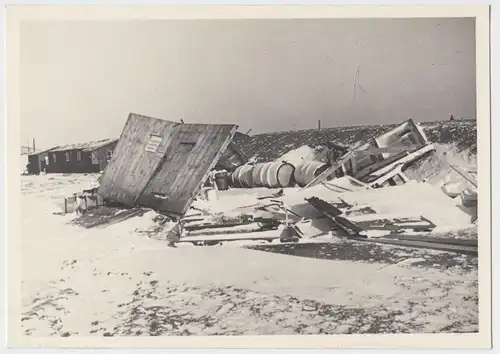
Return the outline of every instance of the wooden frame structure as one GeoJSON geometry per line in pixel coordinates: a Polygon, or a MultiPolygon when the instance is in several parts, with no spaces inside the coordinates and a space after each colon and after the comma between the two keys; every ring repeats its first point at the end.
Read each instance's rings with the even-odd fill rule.
{"type": "MultiPolygon", "coordinates": [[[[373,174],[381,171],[388,172],[394,169],[397,165],[401,164],[401,169],[407,164],[417,159],[434,150],[434,146],[428,143],[427,139],[422,129],[410,119],[397,127],[365,144],[356,147],[348,152],[341,158],[307,185],[305,188],[311,187],[319,183],[332,177],[341,177],[347,175],[353,176],[363,182],[373,180],[373,174]]],[[[399,175],[405,181],[405,176],[400,172],[393,176],[399,175]]]]}

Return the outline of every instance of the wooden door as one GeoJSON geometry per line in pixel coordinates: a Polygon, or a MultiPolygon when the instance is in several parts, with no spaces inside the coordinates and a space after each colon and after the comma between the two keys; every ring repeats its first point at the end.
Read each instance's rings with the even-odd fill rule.
{"type": "Polygon", "coordinates": [[[106,167],[100,182],[98,193],[107,200],[120,203],[129,206],[135,205],[140,195],[162,161],[172,136],[175,136],[175,131],[180,124],[169,121],[134,114],[130,114],[115,150],[113,158],[106,167]]]}
{"type": "Polygon", "coordinates": [[[185,213],[208,177],[209,172],[214,168],[220,157],[230,142],[237,128],[235,125],[182,124],[175,132],[171,139],[162,161],[138,199],[138,203],[170,214],[181,215],[185,213]]]}

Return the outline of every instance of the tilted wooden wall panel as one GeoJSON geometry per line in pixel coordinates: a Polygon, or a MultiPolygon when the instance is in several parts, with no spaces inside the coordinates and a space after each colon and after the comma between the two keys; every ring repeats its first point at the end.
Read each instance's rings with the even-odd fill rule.
{"type": "Polygon", "coordinates": [[[163,156],[161,150],[165,151],[167,147],[165,146],[170,140],[169,136],[179,123],[134,114],[130,114],[110,162],[107,166],[102,177],[98,193],[108,200],[122,203],[126,205],[132,206],[159,164],[162,160],[163,156]],[[153,153],[144,150],[149,141],[150,133],[164,137],[158,149],[161,152],[153,153]]]}
{"type": "Polygon", "coordinates": [[[144,205],[150,205],[160,210],[179,214],[183,214],[199,190],[208,171],[215,166],[222,152],[230,142],[237,127],[236,125],[216,125],[184,124],[178,128],[170,143],[164,159],[157,172],[148,184],[138,201],[144,205]],[[165,199],[153,197],[156,195],[163,195],[165,199]]]}

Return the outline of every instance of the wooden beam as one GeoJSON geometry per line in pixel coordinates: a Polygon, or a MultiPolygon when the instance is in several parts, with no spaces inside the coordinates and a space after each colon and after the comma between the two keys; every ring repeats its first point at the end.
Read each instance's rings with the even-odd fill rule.
{"type": "Polygon", "coordinates": [[[411,240],[401,240],[382,238],[373,238],[351,237],[350,239],[357,241],[372,243],[388,244],[390,245],[406,247],[421,248],[437,250],[466,254],[478,257],[478,251],[477,247],[468,246],[460,245],[453,245],[441,243],[427,242],[411,240]]]}
{"type": "Polygon", "coordinates": [[[349,159],[353,158],[354,154],[353,153],[354,150],[351,150],[343,156],[340,160],[336,162],[330,167],[323,172],[312,180],[309,184],[306,185],[303,189],[311,187],[316,185],[322,182],[323,181],[334,172],[345,164],[349,159]]]}
{"type": "Polygon", "coordinates": [[[251,233],[247,236],[240,235],[236,234],[220,235],[216,237],[213,235],[198,235],[190,237],[183,237],[176,243],[185,243],[189,242],[194,243],[201,243],[206,242],[208,243],[228,241],[252,241],[265,240],[270,241],[280,239],[281,235],[277,234],[277,230],[272,230],[270,231],[266,230],[268,234],[265,232],[251,233]]]}
{"type": "Polygon", "coordinates": [[[400,235],[395,235],[383,236],[385,238],[414,241],[420,241],[424,242],[444,244],[465,246],[478,247],[478,239],[457,239],[453,238],[437,237],[418,235],[408,235],[402,234],[400,235]]]}
{"type": "MultiPolygon", "coordinates": [[[[381,185],[391,179],[399,175],[403,175],[402,170],[403,165],[399,164],[394,166],[393,169],[384,174],[372,182],[369,183],[370,186],[373,187],[377,185],[381,185]]],[[[405,176],[406,180],[402,177],[401,178],[406,182],[404,183],[408,182],[408,178],[405,176]]]]}
{"type": "Polygon", "coordinates": [[[472,174],[458,166],[454,165],[450,165],[451,168],[472,184],[477,188],[477,178],[472,175],[472,174]]]}
{"type": "Polygon", "coordinates": [[[399,175],[404,182],[407,183],[411,180],[402,172],[400,172],[399,175]]]}
{"type": "Polygon", "coordinates": [[[376,155],[380,154],[385,153],[393,154],[405,152],[409,150],[412,150],[419,147],[417,146],[410,147],[408,146],[397,146],[393,147],[389,146],[390,147],[376,148],[371,148],[364,150],[359,150],[352,152],[357,156],[363,157],[366,156],[376,155]]]}
{"type": "Polygon", "coordinates": [[[230,225],[225,228],[213,229],[215,228],[209,229],[203,229],[195,230],[200,232],[191,231],[180,239],[188,239],[192,237],[209,236],[227,235],[236,234],[255,233],[268,231],[277,229],[279,225],[261,225],[258,223],[251,223],[244,226],[254,226],[254,228],[248,229],[233,229],[230,225]]]}
{"type": "Polygon", "coordinates": [[[375,173],[381,175],[386,173],[399,164],[405,165],[421,157],[430,152],[435,150],[434,146],[431,144],[418,148],[417,150],[404,152],[405,153],[400,156],[397,154],[388,158],[377,164],[372,165],[359,172],[355,177],[361,179],[366,176],[375,173]]]}

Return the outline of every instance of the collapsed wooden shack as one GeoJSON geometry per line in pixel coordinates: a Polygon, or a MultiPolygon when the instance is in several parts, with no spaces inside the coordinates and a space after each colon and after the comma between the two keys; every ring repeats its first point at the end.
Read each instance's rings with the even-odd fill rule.
{"type": "MultiPolygon", "coordinates": [[[[450,225],[468,227],[473,219],[467,210],[443,193],[439,194],[439,188],[425,183],[408,183],[403,168],[434,149],[422,131],[410,120],[385,133],[349,151],[338,159],[328,159],[328,165],[319,176],[303,172],[304,177],[315,179],[308,182],[305,188],[284,188],[274,192],[252,188],[255,183],[272,189],[280,186],[280,171],[285,170],[294,179],[293,171],[310,157],[318,158],[318,154],[310,147],[299,154],[289,154],[284,162],[253,165],[251,173],[247,173],[253,184],[247,183],[242,168],[251,167],[246,156],[232,141],[237,125],[185,124],[130,113],[112,159],[103,174],[97,192],[105,201],[130,207],[129,211],[105,212],[112,216],[88,224],[93,226],[117,222],[139,215],[144,211],[141,207],[149,207],[169,216],[169,225],[161,224],[162,233],[173,247],[176,243],[213,244],[224,241],[253,240],[296,242],[302,238],[311,239],[331,232],[337,236],[353,241],[375,242],[447,250],[477,254],[477,245],[450,244],[430,236],[438,228],[445,228],[450,225]],[[217,192],[215,198],[204,197],[200,191],[214,169],[225,169],[232,172],[233,177],[249,190],[234,189],[217,192]],[[403,186],[395,186],[397,176],[405,182],[403,186]],[[286,163],[293,167],[287,170],[279,167],[286,163]]],[[[475,183],[469,172],[459,170],[458,173],[475,183]]],[[[96,197],[96,205],[102,205],[96,197]]],[[[88,200],[84,199],[86,209],[88,200]]]]}
{"type": "MultiPolygon", "coordinates": [[[[106,201],[130,207],[135,206],[145,206],[173,216],[182,216],[187,210],[223,154],[228,146],[238,126],[231,124],[185,124],[131,113],[122,132],[113,157],[101,178],[98,192],[106,201]]],[[[225,156],[224,162],[228,161],[229,157],[225,156]]]]}
{"type": "Polygon", "coordinates": [[[404,174],[404,169],[417,160],[434,151],[434,146],[428,142],[427,138],[422,128],[409,119],[393,129],[351,150],[333,164],[310,182],[307,187],[313,186],[323,181],[348,175],[373,186],[393,185],[408,182],[408,178],[404,174]]]}

